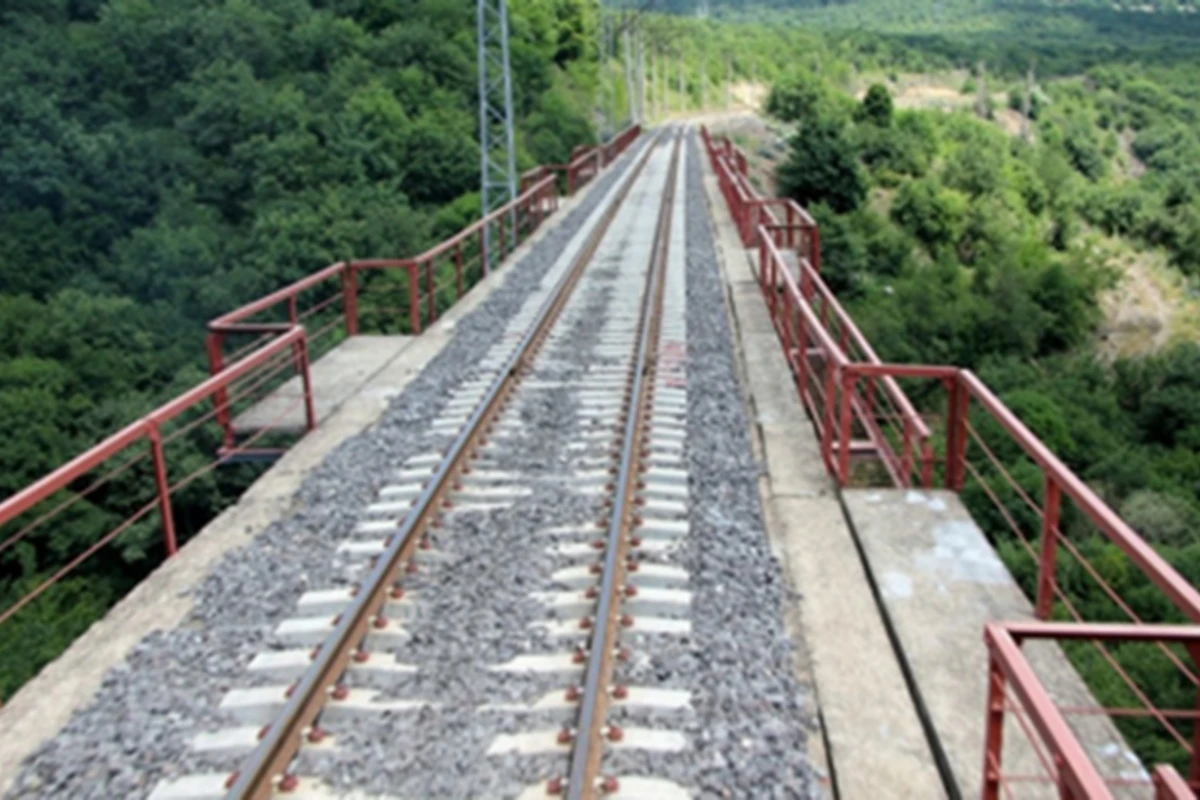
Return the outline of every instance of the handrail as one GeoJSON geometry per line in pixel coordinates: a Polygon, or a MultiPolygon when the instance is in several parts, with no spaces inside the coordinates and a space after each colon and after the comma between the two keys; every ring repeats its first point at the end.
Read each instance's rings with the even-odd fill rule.
{"type": "MultiPolygon", "coordinates": [[[[982,796],[986,800],[995,800],[1008,795],[1002,792],[1003,784],[1004,715],[1008,711],[1007,690],[1010,686],[1020,706],[1012,711],[1029,719],[1050,756],[1045,766],[1057,770],[1057,775],[1048,775],[1047,780],[1056,782],[1063,796],[1091,800],[1113,798],[1111,791],[1022,651],[1021,645],[1027,640],[1108,642],[1177,645],[1195,653],[1200,646],[1200,626],[1097,623],[1028,622],[990,622],[985,626],[984,639],[989,659],[989,676],[987,693],[982,796]]],[[[1196,796],[1172,765],[1160,764],[1155,767],[1151,778],[1156,800],[1184,800],[1196,796]]]]}
{"type": "Polygon", "coordinates": [[[1192,622],[1200,624],[1200,592],[1185,579],[1066,465],[970,370],[961,370],[959,379],[969,396],[977,400],[1058,488],[1076,503],[1077,507],[1126,553],[1148,578],[1169,597],[1178,609],[1192,622]]]}
{"type": "MultiPolygon", "coordinates": [[[[520,195],[418,255],[399,259],[363,259],[339,261],[209,321],[206,342],[210,374],[220,373],[225,367],[225,338],[240,334],[272,334],[303,322],[298,306],[300,294],[336,279],[340,284],[343,323],[347,337],[359,334],[359,271],[385,269],[402,271],[407,277],[407,328],[417,335],[437,318],[439,285],[435,275],[434,260],[453,254],[454,299],[460,299],[469,287],[463,277],[466,266],[465,250],[473,236],[479,238],[477,257],[481,275],[487,275],[490,261],[486,231],[494,229],[501,254],[515,247],[522,234],[529,235],[559,206],[555,170],[567,172],[568,192],[572,193],[619,155],[640,135],[641,127],[633,124],[604,145],[583,148],[567,165],[542,165],[522,174],[520,195]],[[287,303],[287,323],[251,323],[249,318],[287,303]]],[[[220,390],[214,398],[225,447],[232,447],[235,435],[224,392],[220,390]]]]}

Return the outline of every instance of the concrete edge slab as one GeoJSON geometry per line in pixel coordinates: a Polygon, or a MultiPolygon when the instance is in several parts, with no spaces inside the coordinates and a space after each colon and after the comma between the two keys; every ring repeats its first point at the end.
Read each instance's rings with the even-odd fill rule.
{"type": "Polygon", "coordinates": [[[765,463],[759,483],[768,535],[796,599],[782,611],[796,650],[797,678],[814,687],[823,739],[809,752],[815,766],[826,768],[830,793],[841,798],[919,797],[938,798],[946,795],[900,666],[879,614],[874,595],[837,495],[825,474],[813,430],[795,392],[790,371],[780,349],[752,272],[750,254],[742,245],[706,157],[701,161],[718,257],[725,283],[726,302],[756,456],[765,463]]]}
{"type": "Polygon", "coordinates": [[[303,481],[339,444],[369,427],[380,418],[391,400],[436,356],[453,335],[456,323],[482,303],[524,256],[597,187],[594,179],[574,196],[562,199],[559,211],[421,335],[406,345],[351,398],[311,433],[305,436],[263,475],[238,500],[215,517],[172,558],[164,562],[7,701],[0,712],[0,797],[9,791],[23,761],[62,730],[76,710],[87,706],[112,668],[122,663],[134,647],[151,632],[175,628],[193,607],[191,592],[226,552],[242,546],[293,509],[293,497],[303,481]]]}

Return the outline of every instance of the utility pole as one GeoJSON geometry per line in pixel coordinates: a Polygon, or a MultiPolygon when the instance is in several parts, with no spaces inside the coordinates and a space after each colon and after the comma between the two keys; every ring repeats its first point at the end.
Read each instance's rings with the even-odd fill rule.
{"type": "Polygon", "coordinates": [[[724,91],[724,106],[727,111],[732,109],[732,101],[731,94],[733,77],[732,76],[732,58],[727,53],[726,58],[726,73],[724,91]]]}
{"type": "Polygon", "coordinates": [[[658,93],[657,74],[657,60],[658,56],[652,39],[648,56],[649,68],[649,78],[647,86],[647,105],[649,114],[649,118],[655,120],[659,119],[658,105],[660,101],[658,93]]]}
{"type": "Polygon", "coordinates": [[[687,110],[687,98],[685,88],[684,64],[685,60],[681,53],[678,62],[678,90],[680,97],[680,109],[681,113],[687,110]]]}
{"type": "Polygon", "coordinates": [[[1022,101],[1022,107],[1021,114],[1022,118],[1021,129],[1021,136],[1023,140],[1030,141],[1030,127],[1032,104],[1032,94],[1035,83],[1035,63],[1031,60],[1027,73],[1025,86],[1022,101]]]}
{"type": "Polygon", "coordinates": [[[663,119],[670,115],[670,104],[668,92],[668,83],[669,79],[668,75],[670,63],[668,54],[666,50],[660,48],[658,57],[659,67],[660,89],[660,108],[663,119]]]}
{"type": "Polygon", "coordinates": [[[977,115],[984,119],[989,119],[988,106],[988,97],[986,85],[986,64],[982,59],[978,62],[977,71],[977,88],[976,111],[977,115]]]}
{"type": "Polygon", "coordinates": [[[625,56],[624,60],[625,70],[625,107],[629,114],[629,122],[637,122],[637,99],[634,95],[634,55],[630,52],[632,48],[629,38],[629,25],[625,23],[625,13],[622,11],[622,31],[620,31],[620,41],[625,56]]]}
{"type": "MultiPolygon", "coordinates": [[[[517,198],[512,92],[506,0],[477,0],[477,42],[481,195],[481,212],[484,216],[517,198]]],[[[498,263],[503,256],[503,252],[492,252],[490,224],[483,229],[483,251],[481,261],[483,273],[487,274],[492,263],[498,263]]],[[[509,213],[508,235],[502,238],[502,246],[510,248],[515,244],[516,218],[515,209],[509,213]]]]}
{"type": "Polygon", "coordinates": [[[644,34],[639,20],[634,29],[636,48],[636,68],[637,78],[636,82],[637,94],[637,107],[638,111],[637,120],[638,124],[644,124],[646,117],[646,87],[645,72],[646,64],[644,42],[644,34]]]}
{"type": "Polygon", "coordinates": [[[604,11],[604,7],[601,2],[598,7],[599,15],[599,23],[597,27],[598,76],[599,88],[599,110],[597,116],[598,139],[602,141],[606,139],[611,129],[609,118],[612,105],[611,87],[608,80],[609,64],[609,20],[604,11]]]}
{"type": "MultiPolygon", "coordinates": [[[[700,45],[700,107],[701,111],[707,110],[707,51],[703,41],[700,45]]],[[[707,20],[709,13],[708,0],[697,0],[697,15],[702,21],[707,20]]]]}

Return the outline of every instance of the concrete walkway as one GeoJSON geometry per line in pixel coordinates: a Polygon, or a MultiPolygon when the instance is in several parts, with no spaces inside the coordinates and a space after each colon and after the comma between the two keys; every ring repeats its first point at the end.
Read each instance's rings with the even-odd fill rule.
{"type": "MultiPolygon", "coordinates": [[[[399,335],[389,336],[359,335],[346,339],[312,364],[310,369],[315,412],[318,422],[323,422],[373,378],[392,364],[412,342],[415,337],[399,335]]],[[[234,419],[233,424],[235,432],[249,434],[266,427],[277,428],[302,429],[305,424],[301,376],[294,376],[234,419]]]]}
{"type": "MultiPolygon", "coordinates": [[[[983,632],[986,622],[1034,620],[1033,607],[958,497],[953,492],[898,489],[847,489],[841,493],[889,623],[896,637],[920,705],[934,731],[938,755],[952,776],[953,788],[961,798],[978,798],[982,785],[988,658],[983,632]]],[[[1109,718],[1098,714],[1067,718],[1103,777],[1150,780],[1109,718]]],[[[1029,642],[1022,647],[1034,671],[1058,705],[1097,708],[1098,704],[1057,643],[1029,642]]],[[[1005,775],[1047,775],[1014,713],[1006,714],[1003,761],[1005,775]]],[[[1021,783],[1021,798],[1056,798],[1060,795],[1051,784],[1021,783]]],[[[1145,786],[1112,789],[1115,796],[1145,797],[1145,786]]]]}
{"type": "Polygon", "coordinates": [[[808,651],[799,653],[797,668],[802,678],[815,683],[834,792],[842,799],[915,798],[934,800],[946,795],[897,658],[890,643],[865,570],[836,493],[822,465],[817,439],[802,407],[751,266],[751,254],[743,248],[706,158],[705,183],[732,312],[736,344],[743,367],[753,437],[764,460],[765,475],[760,484],[772,546],[798,599],[785,613],[797,641],[805,643],[808,651]]]}

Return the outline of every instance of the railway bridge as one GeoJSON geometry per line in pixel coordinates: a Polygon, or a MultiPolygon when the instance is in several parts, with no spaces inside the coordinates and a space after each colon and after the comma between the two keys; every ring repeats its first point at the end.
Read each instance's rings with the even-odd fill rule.
{"type": "Polygon", "coordinates": [[[1200,595],[968,369],[884,362],[821,277],[820,228],[801,206],[765,195],[748,178],[746,155],[719,133],[690,122],[646,131],[636,128],[523,176],[519,198],[421,255],[341,261],[210,322],[206,338],[210,377],[0,504],[1,549],[28,545],[83,499],[128,503],[129,486],[142,493],[133,514],[98,516],[94,541],[0,612],[0,625],[28,624],[50,588],[149,527],[161,542],[162,564],[0,707],[0,793],[19,798],[663,798],[1191,797],[1200,780],[1197,715],[1200,595]],[[261,472],[235,503],[201,527],[179,510],[202,475],[240,476],[261,472]],[[1132,589],[1155,592],[1177,624],[1145,624],[1121,598],[1132,589]],[[1106,583],[1083,539],[1098,537],[1127,568],[1126,586],[1106,583]],[[1154,727],[1168,745],[1157,755],[1132,751],[1126,726],[1154,727]],[[1074,601],[1082,592],[1111,599],[1113,615],[1085,620],[1074,601]],[[203,464],[177,454],[199,436],[213,457],[203,464]],[[1078,665],[1107,664],[1105,685],[1084,683],[1078,665]],[[1037,486],[1006,468],[997,453],[1022,457],[1037,486]],[[1159,665],[1150,675],[1125,667],[1132,652],[1159,665]]]}

